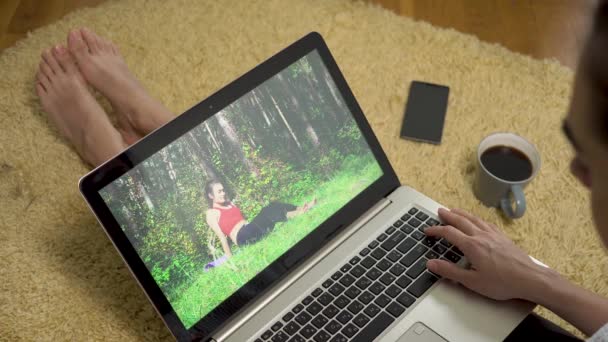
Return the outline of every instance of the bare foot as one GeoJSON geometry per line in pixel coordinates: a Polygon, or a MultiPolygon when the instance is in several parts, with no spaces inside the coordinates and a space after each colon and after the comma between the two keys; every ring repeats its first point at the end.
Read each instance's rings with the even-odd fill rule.
{"type": "Polygon", "coordinates": [[[112,125],[102,108],[89,91],[84,80],[77,67],[73,58],[65,46],[59,45],[43,52],[37,75],[36,91],[41,101],[42,107],[59,130],[73,145],[84,160],[94,166],[101,164],[122,150],[125,146],[120,135],[112,125]]]}
{"type": "Polygon", "coordinates": [[[306,203],[303,207],[303,211],[306,212],[311,209],[316,205],[317,201],[316,197],[310,202],[306,203]]]}
{"type": "Polygon", "coordinates": [[[125,140],[130,144],[171,120],[174,116],[162,103],[151,97],[130,71],[118,49],[114,44],[87,29],[72,30],[68,36],[68,48],[76,60],[79,68],[87,82],[104,95],[110,102],[118,115],[118,127],[125,140]]]}

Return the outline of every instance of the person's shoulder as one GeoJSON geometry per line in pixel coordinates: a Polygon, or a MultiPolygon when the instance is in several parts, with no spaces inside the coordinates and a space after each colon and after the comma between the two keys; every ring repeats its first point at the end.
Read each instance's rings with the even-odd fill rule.
{"type": "Polygon", "coordinates": [[[211,217],[218,216],[219,216],[220,213],[218,209],[214,208],[208,208],[206,211],[206,215],[211,217]]]}

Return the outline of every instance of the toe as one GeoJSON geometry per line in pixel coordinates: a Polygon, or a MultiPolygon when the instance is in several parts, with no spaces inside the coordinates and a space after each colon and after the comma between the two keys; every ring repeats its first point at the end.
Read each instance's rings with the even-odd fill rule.
{"type": "Polygon", "coordinates": [[[50,77],[54,74],[58,73],[62,71],[57,61],[54,57],[52,51],[54,48],[50,49],[48,49],[42,52],[42,59],[40,64],[41,68],[46,75],[50,77]]]}
{"type": "Polygon", "coordinates": [[[44,76],[49,80],[53,77],[54,77],[55,73],[51,68],[46,61],[42,60],[41,59],[39,66],[39,73],[44,76]]]}
{"type": "Polygon", "coordinates": [[[84,40],[82,34],[79,30],[74,30],[69,33],[68,38],[68,48],[69,50],[77,60],[81,60],[87,57],[89,53],[89,49],[86,42],[84,40]]]}
{"type": "Polygon", "coordinates": [[[75,74],[77,71],[77,67],[74,60],[70,54],[69,54],[67,49],[61,44],[58,48],[53,50],[53,54],[64,71],[65,70],[68,74],[75,74]]]}
{"type": "Polygon", "coordinates": [[[38,82],[36,82],[36,86],[35,87],[37,95],[41,98],[47,94],[46,90],[42,84],[38,82]]]}
{"type": "Polygon", "coordinates": [[[39,71],[36,76],[36,84],[41,86],[45,92],[45,93],[49,91],[50,89],[50,81],[46,75],[40,71],[39,71]]]}
{"type": "Polygon", "coordinates": [[[83,38],[89,48],[90,52],[95,54],[99,52],[101,49],[100,43],[96,35],[90,30],[86,28],[84,28],[80,30],[83,38]]]}

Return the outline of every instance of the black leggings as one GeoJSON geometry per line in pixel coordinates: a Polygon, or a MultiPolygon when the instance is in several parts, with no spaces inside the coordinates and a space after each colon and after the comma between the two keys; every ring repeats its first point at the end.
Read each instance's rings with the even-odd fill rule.
{"type": "Polygon", "coordinates": [[[518,325],[504,341],[506,342],[527,341],[541,341],[562,342],[583,341],[551,322],[541,317],[534,313],[531,313],[518,325]]]}
{"type": "Polygon", "coordinates": [[[238,245],[252,244],[264,237],[273,229],[276,223],[287,221],[286,213],[297,209],[297,207],[291,204],[276,202],[272,202],[261,210],[258,214],[252,221],[241,228],[237,235],[236,239],[238,245]]]}

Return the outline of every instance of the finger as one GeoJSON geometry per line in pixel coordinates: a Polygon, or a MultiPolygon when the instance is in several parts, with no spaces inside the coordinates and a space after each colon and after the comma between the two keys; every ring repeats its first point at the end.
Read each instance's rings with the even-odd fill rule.
{"type": "Polygon", "coordinates": [[[438,211],[439,216],[444,223],[451,225],[455,227],[464,233],[468,235],[473,235],[477,229],[472,222],[467,219],[467,218],[456,213],[442,208],[441,207],[438,211]]]}
{"type": "Polygon", "coordinates": [[[458,214],[459,215],[463,216],[479,228],[480,228],[487,231],[492,230],[492,229],[488,223],[462,209],[456,208],[455,208],[451,210],[451,211],[458,214]]]}
{"type": "Polygon", "coordinates": [[[432,259],[427,262],[427,268],[432,272],[443,277],[451,280],[456,281],[464,285],[470,284],[471,280],[474,275],[473,271],[463,269],[450,262],[436,259],[432,259]]]}
{"type": "Polygon", "coordinates": [[[425,229],[424,233],[428,236],[440,238],[443,238],[457,247],[464,252],[468,249],[468,241],[469,237],[461,231],[456,228],[452,226],[433,226],[425,229]]]}

